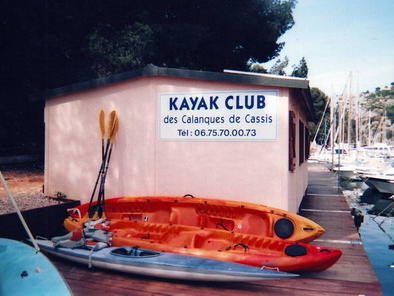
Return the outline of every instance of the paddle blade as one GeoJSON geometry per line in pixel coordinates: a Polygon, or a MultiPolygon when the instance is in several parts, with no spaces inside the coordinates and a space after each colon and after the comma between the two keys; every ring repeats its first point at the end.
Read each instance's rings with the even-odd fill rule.
{"type": "Polygon", "coordinates": [[[105,138],[105,115],[103,110],[100,110],[99,117],[99,123],[102,140],[103,139],[105,138]]]}
{"type": "Polygon", "coordinates": [[[114,128],[114,126],[115,118],[117,117],[116,113],[117,112],[113,110],[113,112],[112,110],[109,116],[109,120],[107,130],[107,139],[110,139],[111,137],[112,132],[114,128]]]}
{"type": "Polygon", "coordinates": [[[116,115],[114,122],[113,127],[111,131],[109,141],[113,144],[115,142],[115,138],[118,131],[119,125],[119,121],[117,116],[116,115]]]}

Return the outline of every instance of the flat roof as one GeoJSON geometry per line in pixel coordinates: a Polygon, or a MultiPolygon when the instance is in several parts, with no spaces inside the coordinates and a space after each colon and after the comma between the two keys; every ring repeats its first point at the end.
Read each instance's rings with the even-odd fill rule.
{"type": "Polygon", "coordinates": [[[142,68],[131,71],[115,74],[105,77],[73,84],[50,90],[46,94],[45,99],[48,99],[77,92],[84,91],[116,83],[143,77],[158,77],[156,76],[167,77],[181,78],[219,82],[258,85],[289,88],[295,89],[300,91],[300,95],[304,102],[308,111],[308,118],[311,119],[314,117],[314,111],[309,89],[309,82],[307,79],[257,73],[253,72],[247,72],[231,70],[226,70],[223,72],[218,72],[195,70],[161,67],[156,66],[152,64],[149,64],[142,68]]]}

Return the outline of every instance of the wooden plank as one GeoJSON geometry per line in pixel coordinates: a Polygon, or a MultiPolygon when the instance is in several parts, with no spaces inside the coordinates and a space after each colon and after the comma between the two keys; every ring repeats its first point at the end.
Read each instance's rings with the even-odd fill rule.
{"type": "Polygon", "coordinates": [[[301,215],[306,217],[316,222],[323,227],[327,232],[320,238],[323,239],[351,240],[361,240],[355,228],[353,220],[351,214],[337,213],[332,213],[310,212],[301,212],[301,215]]]}
{"type": "Polygon", "coordinates": [[[320,195],[322,196],[311,195],[307,194],[309,195],[305,196],[302,202],[300,207],[304,209],[310,209],[333,210],[349,210],[349,207],[344,197],[339,195],[337,196],[328,196],[320,195]]]}

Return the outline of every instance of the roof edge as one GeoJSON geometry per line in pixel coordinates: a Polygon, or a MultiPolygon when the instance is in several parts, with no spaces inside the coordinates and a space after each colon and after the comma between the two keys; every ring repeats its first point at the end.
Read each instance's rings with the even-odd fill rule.
{"type": "Polygon", "coordinates": [[[77,92],[84,91],[129,80],[145,77],[153,77],[157,76],[210,81],[244,84],[262,85],[267,86],[303,89],[309,89],[309,81],[305,79],[294,79],[290,77],[274,77],[270,75],[256,75],[253,73],[237,71],[231,72],[216,72],[163,67],[159,67],[152,64],[149,64],[142,68],[127,72],[119,73],[104,77],[68,85],[50,90],[47,91],[37,99],[48,99],[77,92]]]}

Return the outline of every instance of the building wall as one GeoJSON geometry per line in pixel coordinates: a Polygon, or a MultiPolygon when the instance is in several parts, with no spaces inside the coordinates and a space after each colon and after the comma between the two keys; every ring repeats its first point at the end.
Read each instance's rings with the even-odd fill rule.
{"type": "Polygon", "coordinates": [[[182,196],[186,194],[223,199],[238,200],[265,204],[295,212],[303,194],[300,183],[305,184],[305,169],[299,170],[294,174],[288,174],[288,119],[289,93],[287,89],[275,88],[279,91],[278,118],[278,141],[207,141],[203,142],[189,141],[164,141],[159,139],[158,130],[158,113],[159,95],[165,93],[178,93],[215,91],[275,89],[249,85],[210,82],[195,80],[164,77],[150,77],[137,79],[92,90],[50,99],[46,103],[45,115],[46,129],[45,188],[46,194],[64,193],[70,198],[88,202],[97,175],[101,159],[101,143],[98,124],[98,115],[101,108],[108,114],[112,109],[117,111],[120,122],[119,131],[112,155],[106,186],[106,197],[153,195],[165,195],[182,196]],[[291,188],[287,186],[290,178],[292,180],[291,188]]]}

